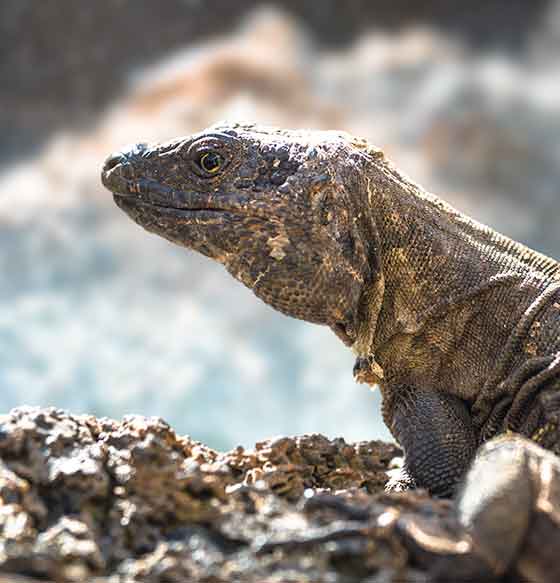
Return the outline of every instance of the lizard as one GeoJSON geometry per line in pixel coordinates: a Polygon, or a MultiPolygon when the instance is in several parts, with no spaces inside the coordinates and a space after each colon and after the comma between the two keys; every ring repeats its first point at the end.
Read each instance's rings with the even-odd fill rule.
{"type": "MultiPolygon", "coordinates": [[[[107,157],[100,176],[119,208],[144,229],[223,264],[228,272],[273,308],[289,316],[329,327],[356,356],[355,379],[381,389],[383,419],[406,454],[402,470],[388,482],[390,492],[420,487],[437,496],[454,496],[457,509],[456,553],[476,552],[490,574],[505,574],[529,532],[555,533],[540,560],[526,560],[522,572],[544,582],[551,573],[551,559],[560,549],[560,339],[560,264],[472,219],[412,181],[369,141],[336,131],[288,130],[251,124],[223,122],[197,134],[154,144],[141,143],[107,157]]],[[[446,547],[431,525],[407,522],[401,528],[428,552],[440,556],[446,547]]]]}

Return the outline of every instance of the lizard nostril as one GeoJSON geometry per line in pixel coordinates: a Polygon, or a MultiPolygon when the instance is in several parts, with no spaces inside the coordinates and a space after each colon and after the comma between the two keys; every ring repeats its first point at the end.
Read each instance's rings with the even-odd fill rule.
{"type": "Polygon", "coordinates": [[[124,163],[127,159],[125,155],[121,152],[115,152],[110,155],[105,161],[103,165],[103,171],[108,172],[120,164],[124,163]]]}

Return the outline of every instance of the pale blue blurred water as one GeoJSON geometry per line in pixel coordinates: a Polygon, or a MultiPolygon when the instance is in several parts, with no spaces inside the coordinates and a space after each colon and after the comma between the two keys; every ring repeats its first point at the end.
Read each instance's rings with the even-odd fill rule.
{"type": "MultiPolygon", "coordinates": [[[[382,433],[376,418],[377,400],[369,390],[354,384],[351,377],[352,357],[327,330],[285,318],[261,304],[217,264],[144,233],[115,208],[100,211],[85,204],[64,219],[70,231],[62,238],[50,229],[3,229],[0,236],[3,279],[0,283],[0,379],[2,411],[23,404],[52,405],[80,412],[117,417],[130,413],[162,416],[178,430],[218,448],[228,448],[240,443],[249,445],[268,436],[318,431],[358,439],[382,433]]],[[[42,224],[62,220],[42,209],[42,224]]]]}

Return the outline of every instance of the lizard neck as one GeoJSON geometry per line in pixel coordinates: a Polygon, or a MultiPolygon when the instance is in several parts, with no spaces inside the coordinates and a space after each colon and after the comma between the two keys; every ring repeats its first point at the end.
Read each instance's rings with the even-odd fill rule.
{"type": "Polygon", "coordinates": [[[377,302],[360,330],[354,347],[359,356],[373,357],[387,380],[449,391],[453,382],[459,397],[474,400],[482,378],[491,371],[496,353],[506,340],[517,320],[550,279],[550,272],[558,267],[557,263],[526,248],[466,217],[444,202],[412,183],[384,160],[376,160],[372,165],[365,188],[366,203],[379,236],[379,260],[383,294],[369,293],[377,302]],[[469,362],[477,362],[478,371],[469,371],[469,362]]]}

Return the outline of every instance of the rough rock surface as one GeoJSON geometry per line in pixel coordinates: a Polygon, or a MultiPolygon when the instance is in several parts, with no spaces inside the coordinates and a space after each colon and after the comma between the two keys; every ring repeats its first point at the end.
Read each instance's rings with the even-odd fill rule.
{"type": "Polygon", "coordinates": [[[1,583],[10,581],[167,582],[199,581],[216,583],[228,581],[261,582],[431,581],[425,562],[416,560],[398,534],[397,522],[407,515],[440,517],[442,524],[452,509],[448,501],[434,500],[421,491],[389,495],[381,493],[392,461],[401,451],[394,445],[376,441],[348,444],[344,440],[312,435],[263,441],[250,451],[239,448],[223,454],[175,433],[162,419],[130,416],[120,422],[91,416],[74,416],[57,409],[19,408],[0,418],[0,573],[1,583]]]}
{"type": "Polygon", "coordinates": [[[1,511],[0,559],[3,571],[64,580],[85,580],[110,574],[148,581],[225,580],[261,581],[275,571],[281,581],[292,573],[322,580],[341,576],[347,566],[341,557],[355,557],[364,573],[403,563],[403,555],[375,522],[373,509],[366,508],[371,494],[382,489],[389,463],[400,451],[393,445],[376,442],[352,444],[315,435],[264,441],[251,452],[238,448],[223,455],[185,437],[178,437],[163,420],[155,418],[129,417],[120,422],[88,416],[72,416],[55,409],[22,408],[2,417],[0,433],[0,481],[1,511]]]}

